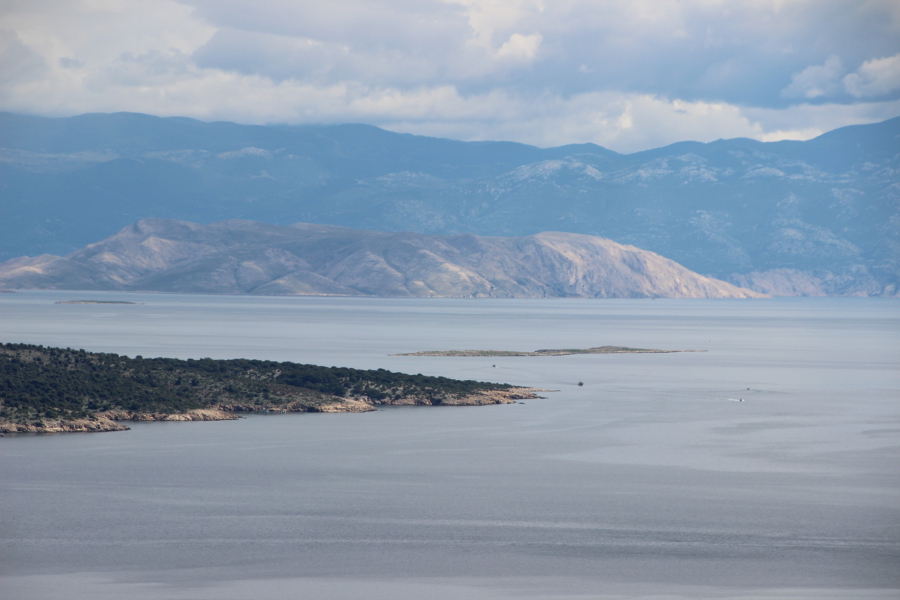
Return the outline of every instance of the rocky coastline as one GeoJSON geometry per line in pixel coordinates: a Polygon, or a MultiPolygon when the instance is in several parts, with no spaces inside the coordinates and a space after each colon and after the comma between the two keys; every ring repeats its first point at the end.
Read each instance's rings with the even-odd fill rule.
{"type": "Polygon", "coordinates": [[[502,404],[513,404],[521,400],[543,398],[535,392],[546,392],[554,390],[523,387],[511,387],[503,390],[486,390],[459,397],[448,395],[442,398],[420,396],[381,400],[366,397],[339,399],[329,403],[315,404],[296,402],[260,406],[251,404],[227,403],[215,408],[195,409],[180,413],[154,412],[135,412],[123,410],[114,410],[97,413],[88,419],[46,420],[39,424],[31,423],[0,422],[0,434],[92,432],[126,431],[131,429],[122,421],[216,421],[241,419],[240,412],[262,412],[271,413],[312,412],[347,413],[376,411],[378,406],[480,406],[502,404]]]}
{"type": "Polygon", "coordinates": [[[0,435],[23,433],[57,433],[127,431],[131,428],[110,419],[98,417],[93,419],[46,420],[36,424],[5,421],[0,423],[0,435]]]}
{"type": "Polygon", "coordinates": [[[366,370],[247,359],[195,359],[145,358],[21,344],[0,344],[0,434],[117,431],[128,429],[127,421],[206,421],[239,419],[242,412],[369,412],[386,405],[453,406],[477,406],[509,403],[538,397],[535,390],[505,384],[391,372],[383,369],[366,370]]]}

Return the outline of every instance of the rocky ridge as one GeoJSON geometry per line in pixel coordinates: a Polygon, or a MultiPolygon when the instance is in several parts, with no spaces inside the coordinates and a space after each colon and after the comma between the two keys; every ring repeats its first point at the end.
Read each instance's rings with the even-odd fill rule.
{"type": "Polygon", "coordinates": [[[520,238],[482,237],[469,234],[448,236],[379,232],[300,223],[287,227],[233,219],[206,225],[168,219],[145,219],[65,257],[47,255],[16,258],[0,265],[0,287],[27,289],[118,290],[199,293],[288,295],[344,295],[518,298],[576,297],[587,298],[759,298],[762,294],[698,274],[655,253],[590,235],[550,232],[520,238]]]}

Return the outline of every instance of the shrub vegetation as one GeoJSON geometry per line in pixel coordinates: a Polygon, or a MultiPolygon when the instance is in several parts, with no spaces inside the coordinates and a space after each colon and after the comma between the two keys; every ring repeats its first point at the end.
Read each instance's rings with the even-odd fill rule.
{"type": "Polygon", "coordinates": [[[183,413],[191,409],[218,408],[237,410],[257,410],[293,404],[292,410],[314,410],[317,405],[339,402],[345,399],[358,399],[377,404],[413,397],[426,403],[439,404],[448,397],[460,397],[480,391],[509,389],[509,385],[392,372],[383,369],[367,370],[249,359],[214,360],[210,358],[187,359],[128,357],[115,354],[21,344],[0,344],[0,421],[36,424],[45,420],[92,419],[98,412],[117,411],[136,413],[183,413]]]}

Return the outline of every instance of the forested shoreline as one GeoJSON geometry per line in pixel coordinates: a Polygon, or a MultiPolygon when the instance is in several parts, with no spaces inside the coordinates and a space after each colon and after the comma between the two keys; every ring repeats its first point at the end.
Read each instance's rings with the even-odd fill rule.
{"type": "Polygon", "coordinates": [[[237,418],[231,413],[246,411],[364,412],[384,404],[454,405],[503,403],[536,396],[512,385],[391,372],[384,369],[368,370],[250,359],[189,359],[128,357],[117,354],[23,344],[1,344],[0,349],[0,432],[92,431],[126,429],[120,420],[211,420],[237,418]]]}

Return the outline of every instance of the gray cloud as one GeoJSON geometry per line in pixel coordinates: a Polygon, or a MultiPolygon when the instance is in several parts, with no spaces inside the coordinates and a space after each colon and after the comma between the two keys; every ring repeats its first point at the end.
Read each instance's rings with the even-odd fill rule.
{"type": "Polygon", "coordinates": [[[48,114],[125,110],[253,123],[366,122],[398,130],[467,139],[510,139],[543,145],[592,141],[620,150],[634,150],[684,139],[712,140],[717,137],[746,136],[759,139],[806,138],[841,125],[900,115],[900,4],[890,0],[757,0],[713,2],[706,0],[556,0],[220,0],[12,0],[0,9],[8,33],[0,35],[0,48],[5,52],[0,109],[48,114]]]}
{"type": "Polygon", "coordinates": [[[373,85],[394,85],[407,86],[440,81],[441,67],[426,57],[385,48],[364,52],[335,42],[229,29],[221,29],[203,46],[192,54],[199,67],[229,70],[248,75],[263,75],[277,81],[294,79],[324,84],[348,81],[363,82],[373,85]]]}
{"type": "Polygon", "coordinates": [[[41,79],[48,72],[49,67],[45,59],[31,48],[23,43],[15,32],[6,30],[0,30],[0,86],[8,86],[13,84],[29,82],[41,79]]]}
{"type": "Polygon", "coordinates": [[[66,69],[74,69],[79,68],[84,66],[83,62],[73,58],[69,57],[62,57],[58,59],[58,64],[62,67],[66,69]]]}
{"type": "Polygon", "coordinates": [[[821,97],[832,96],[842,91],[841,78],[846,71],[840,57],[833,55],[827,59],[823,65],[813,65],[794,75],[791,84],[782,90],[782,96],[789,98],[813,99],[821,97]]]}
{"type": "Polygon", "coordinates": [[[195,7],[195,14],[218,27],[245,31],[316,40],[354,48],[358,51],[393,50],[431,54],[452,48],[455,40],[466,34],[467,22],[458,6],[438,1],[382,0],[330,0],[326,2],[315,0],[273,0],[253,3],[242,0],[186,0],[185,4],[195,7]]]}
{"type": "Polygon", "coordinates": [[[657,94],[688,100],[723,101],[745,105],[773,107],[791,105],[795,100],[822,101],[833,94],[793,93],[812,73],[834,57],[853,69],[872,59],[898,53],[898,9],[887,2],[820,0],[816,2],[596,2],[575,0],[568,2],[506,2],[507,10],[488,10],[504,3],[476,3],[335,0],[327,3],[319,1],[275,1],[252,7],[243,1],[187,0],[209,23],[232,31],[227,45],[218,39],[201,53],[204,65],[246,69],[251,64],[262,73],[288,74],[258,36],[263,33],[323,43],[318,57],[334,78],[412,87],[440,79],[467,92],[482,92],[498,83],[522,90],[549,89],[565,94],[610,90],[657,94]],[[511,37],[540,36],[540,50],[527,70],[518,65],[485,65],[511,37]],[[258,35],[238,38],[238,30],[258,35]],[[428,68],[415,67],[420,60],[428,63],[428,68]]]}

